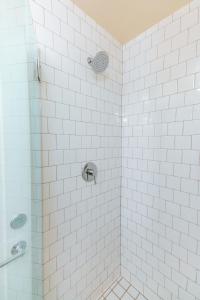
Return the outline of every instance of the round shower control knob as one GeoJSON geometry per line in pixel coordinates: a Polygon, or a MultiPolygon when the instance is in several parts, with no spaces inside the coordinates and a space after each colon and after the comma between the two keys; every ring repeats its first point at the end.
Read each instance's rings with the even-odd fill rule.
{"type": "Polygon", "coordinates": [[[21,228],[26,224],[27,220],[27,216],[24,214],[20,214],[16,216],[10,223],[10,227],[13,229],[19,229],[21,228]]]}
{"type": "Polygon", "coordinates": [[[94,182],[96,185],[97,169],[97,168],[95,164],[91,162],[88,162],[84,167],[83,171],[82,172],[82,178],[87,182],[95,181],[94,182]]]}
{"type": "Polygon", "coordinates": [[[11,252],[12,255],[16,255],[23,254],[25,251],[27,247],[27,245],[26,241],[20,241],[12,247],[11,252]]]}

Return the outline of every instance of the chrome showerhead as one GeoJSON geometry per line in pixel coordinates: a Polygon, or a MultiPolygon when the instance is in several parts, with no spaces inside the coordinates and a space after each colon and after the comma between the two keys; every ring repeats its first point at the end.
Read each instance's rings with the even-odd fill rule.
{"type": "Polygon", "coordinates": [[[109,58],[108,54],[104,51],[99,51],[101,52],[98,52],[94,58],[90,58],[89,56],[88,61],[88,63],[92,68],[95,73],[101,73],[105,71],[109,63],[109,58]]]}

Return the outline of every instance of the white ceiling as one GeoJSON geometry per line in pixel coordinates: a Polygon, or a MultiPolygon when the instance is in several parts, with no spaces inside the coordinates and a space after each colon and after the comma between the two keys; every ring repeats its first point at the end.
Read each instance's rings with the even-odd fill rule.
{"type": "Polygon", "coordinates": [[[73,0],[76,5],[77,5],[90,16],[94,19],[117,39],[122,43],[124,43],[130,40],[138,35],[147,29],[183,6],[190,2],[190,0],[123,0],[73,0]]]}

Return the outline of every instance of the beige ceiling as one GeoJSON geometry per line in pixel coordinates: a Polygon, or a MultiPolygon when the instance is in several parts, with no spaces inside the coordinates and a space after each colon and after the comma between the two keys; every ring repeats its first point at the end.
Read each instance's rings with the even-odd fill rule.
{"type": "Polygon", "coordinates": [[[190,0],[123,0],[73,0],[75,4],[76,4],[90,16],[97,21],[97,23],[104,27],[107,30],[116,38],[122,43],[124,43],[130,40],[138,35],[150,27],[180,8],[186,4],[190,2],[190,0]]]}

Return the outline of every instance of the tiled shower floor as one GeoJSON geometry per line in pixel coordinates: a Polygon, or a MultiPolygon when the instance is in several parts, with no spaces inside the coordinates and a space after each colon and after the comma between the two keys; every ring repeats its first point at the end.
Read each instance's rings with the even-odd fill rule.
{"type": "Polygon", "coordinates": [[[99,299],[100,300],[120,300],[118,299],[127,300],[149,300],[146,298],[135,289],[129,282],[122,278],[121,278],[112,285],[99,299]]]}

